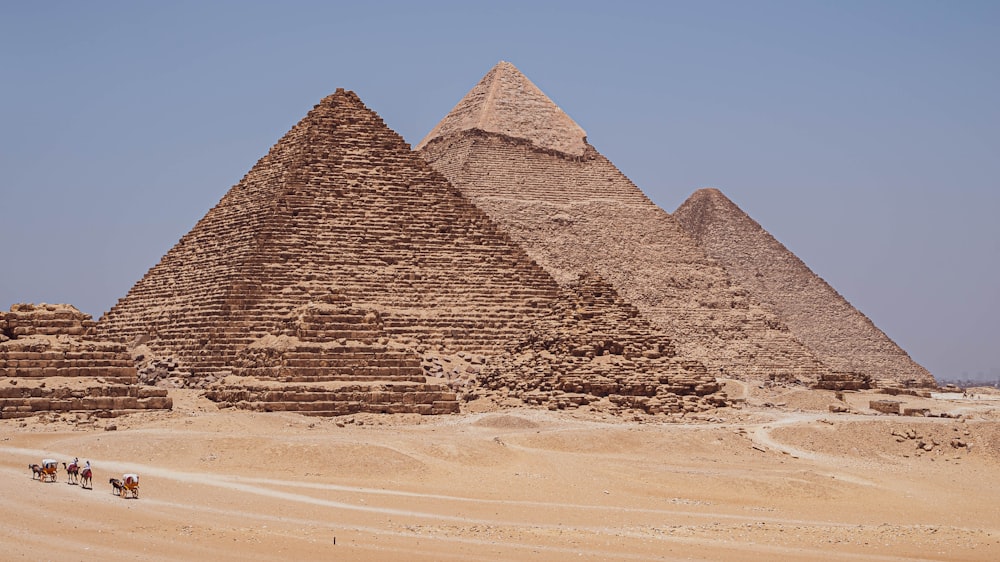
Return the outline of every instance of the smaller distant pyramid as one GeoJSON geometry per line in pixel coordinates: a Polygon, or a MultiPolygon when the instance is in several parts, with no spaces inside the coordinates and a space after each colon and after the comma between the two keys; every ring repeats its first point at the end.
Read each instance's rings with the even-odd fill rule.
{"type": "Polygon", "coordinates": [[[797,338],[835,372],[865,375],[880,383],[891,382],[913,386],[934,386],[934,379],[926,369],[912,360],[909,355],[797,257],[717,189],[706,188],[695,192],[675,211],[674,216],[699,244],[762,303],[775,312],[797,338]]]}

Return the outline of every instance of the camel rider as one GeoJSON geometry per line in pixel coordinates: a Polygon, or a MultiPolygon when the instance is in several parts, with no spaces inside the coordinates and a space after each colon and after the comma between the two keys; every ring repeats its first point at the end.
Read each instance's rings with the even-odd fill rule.
{"type": "Polygon", "coordinates": [[[89,471],[91,470],[90,460],[87,460],[84,467],[83,468],[83,473],[85,474],[89,471]]]}

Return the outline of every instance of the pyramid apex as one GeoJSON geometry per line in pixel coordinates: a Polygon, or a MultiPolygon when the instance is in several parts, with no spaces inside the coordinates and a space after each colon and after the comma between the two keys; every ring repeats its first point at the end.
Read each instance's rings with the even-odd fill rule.
{"type": "Polygon", "coordinates": [[[417,146],[418,150],[435,139],[471,130],[478,130],[526,140],[539,147],[577,156],[582,155],[587,147],[586,132],[511,63],[501,60],[466,95],[452,110],[417,146]]]}
{"type": "Polygon", "coordinates": [[[704,187],[697,190],[693,192],[689,198],[698,198],[711,197],[716,198],[721,197],[726,198],[722,191],[717,188],[711,187],[704,187]]]}
{"type": "Polygon", "coordinates": [[[357,103],[362,103],[359,96],[354,91],[339,87],[337,87],[334,93],[328,95],[322,99],[321,104],[325,104],[336,103],[342,101],[351,101],[357,103]]]}
{"type": "Polygon", "coordinates": [[[705,187],[697,190],[690,195],[684,204],[691,204],[702,201],[706,202],[726,204],[736,206],[720,189],[712,187],[705,187]]]}
{"type": "Polygon", "coordinates": [[[714,187],[704,187],[689,195],[673,213],[692,213],[694,209],[706,209],[710,208],[735,209],[741,212],[743,210],[719,189],[714,187]]]}

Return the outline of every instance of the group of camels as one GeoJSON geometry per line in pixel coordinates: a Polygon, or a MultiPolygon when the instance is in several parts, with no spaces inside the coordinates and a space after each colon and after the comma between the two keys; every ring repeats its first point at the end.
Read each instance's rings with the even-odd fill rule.
{"type": "MultiPolygon", "coordinates": [[[[92,489],[93,472],[88,461],[83,467],[79,466],[79,460],[76,458],[69,463],[63,462],[62,464],[67,474],[67,483],[73,485],[79,484],[83,489],[92,489]]],[[[137,498],[139,493],[138,474],[124,474],[122,479],[114,478],[109,479],[114,494],[124,498],[128,497],[137,498]]],[[[56,482],[59,462],[53,459],[43,459],[41,464],[29,464],[29,468],[32,472],[32,478],[40,481],[56,482]]]]}

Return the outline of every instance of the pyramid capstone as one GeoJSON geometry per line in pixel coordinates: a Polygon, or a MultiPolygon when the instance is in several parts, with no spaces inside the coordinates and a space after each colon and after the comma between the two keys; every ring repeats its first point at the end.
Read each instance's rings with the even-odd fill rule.
{"type": "Polygon", "coordinates": [[[578,125],[512,64],[501,60],[416,147],[418,151],[434,139],[473,130],[497,134],[528,141],[536,146],[576,156],[582,155],[587,148],[585,131],[578,125]]]}

